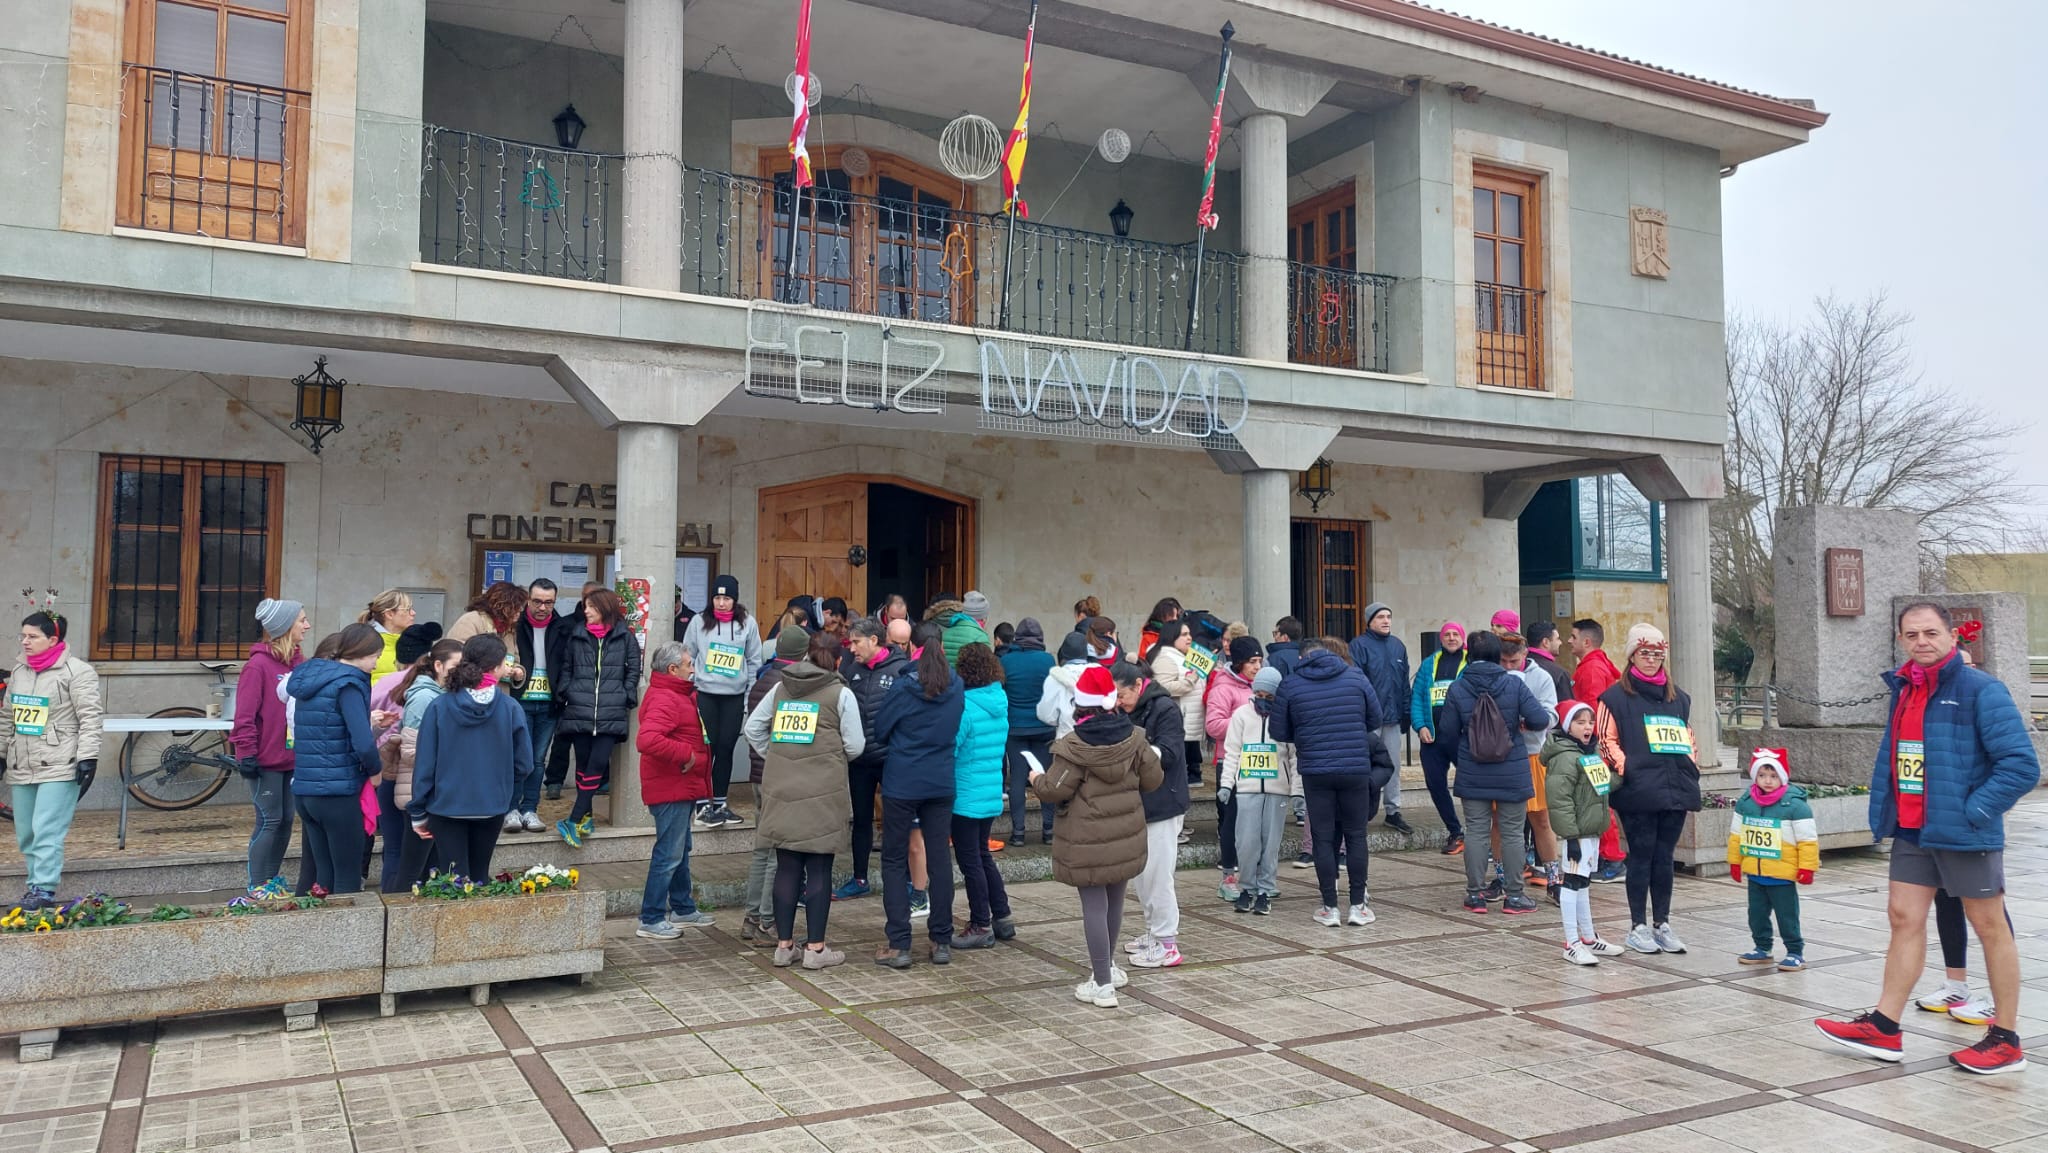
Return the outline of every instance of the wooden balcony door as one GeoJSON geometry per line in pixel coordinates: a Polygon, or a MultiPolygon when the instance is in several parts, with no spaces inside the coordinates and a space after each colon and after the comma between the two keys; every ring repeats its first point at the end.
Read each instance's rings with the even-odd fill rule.
{"type": "Polygon", "coordinates": [[[1477,382],[1483,385],[1532,390],[1544,389],[1542,281],[1543,258],[1536,176],[1476,165],[1473,172],[1473,217],[1477,382]]]}
{"type": "Polygon", "coordinates": [[[269,244],[303,245],[305,169],[310,113],[312,0],[130,0],[126,7],[119,223],[128,226],[269,244]]]}
{"type": "MultiPolygon", "coordinates": [[[[900,158],[870,151],[851,168],[842,164],[847,148],[823,148],[813,188],[805,190],[798,214],[794,259],[796,300],[822,309],[942,323],[967,323],[972,319],[973,276],[956,275],[963,257],[973,251],[973,222],[965,210],[967,193],[958,183],[900,158]],[[949,269],[949,242],[956,251],[949,269]]],[[[772,251],[762,254],[767,266],[759,283],[770,284],[777,300],[789,297],[790,284],[778,271],[790,257],[790,214],[794,199],[786,153],[763,152],[761,174],[774,182],[772,251]]]]}
{"type": "Polygon", "coordinates": [[[1357,240],[1355,186],[1350,180],[1290,208],[1287,258],[1297,266],[1290,277],[1291,360],[1301,363],[1353,367],[1357,364],[1359,302],[1356,281],[1345,275],[1318,275],[1315,270],[1326,269],[1341,273],[1357,271],[1357,240]]]}

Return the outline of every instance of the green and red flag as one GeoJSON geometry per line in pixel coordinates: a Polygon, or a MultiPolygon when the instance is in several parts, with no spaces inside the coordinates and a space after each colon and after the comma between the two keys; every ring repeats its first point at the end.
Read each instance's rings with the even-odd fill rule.
{"type": "Polygon", "coordinates": [[[1014,125],[1006,140],[1001,164],[1004,211],[1028,217],[1028,210],[1019,192],[1027,148],[1033,75],[1032,64],[1035,45],[1035,25],[1038,12],[1038,0],[1032,0],[1025,40],[1025,54],[1018,110],[1014,125]]]}
{"type": "Polygon", "coordinates": [[[810,65],[812,0],[800,0],[800,10],[795,39],[795,58],[793,104],[793,123],[788,146],[794,167],[794,184],[799,189],[812,186],[814,179],[806,142],[809,118],[812,77],[810,65]]]}
{"type": "Polygon", "coordinates": [[[1215,177],[1231,58],[1231,41],[1234,36],[1234,26],[1227,22],[1221,30],[1222,47],[1219,65],[1219,77],[1215,92],[1206,150],[1202,191],[1197,216],[1199,229],[1214,230],[1220,222],[1214,208],[1215,177]]]}

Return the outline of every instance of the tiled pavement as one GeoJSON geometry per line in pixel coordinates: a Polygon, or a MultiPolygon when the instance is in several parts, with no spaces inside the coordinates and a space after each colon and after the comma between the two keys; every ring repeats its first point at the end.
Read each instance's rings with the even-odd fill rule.
{"type": "MultiPolygon", "coordinates": [[[[615,921],[604,974],[580,988],[546,981],[503,986],[491,1006],[473,1009],[459,993],[408,998],[399,1018],[377,1019],[372,1003],[330,1005],[320,1031],[285,1035],[271,1015],[190,1020],[66,1037],[52,1063],[19,1065],[0,1047],[0,1152],[246,1150],[252,1153],[558,1153],[587,1150],[813,1153],[987,1153],[1100,1148],[1128,1153],[1565,1150],[1587,1153],[1860,1153],[1879,1150],[2048,1151],[2048,1071],[1979,1079],[1948,1069],[1944,1054],[1979,1034],[1943,1017],[1914,1013],[1904,1067],[1883,1067],[1833,1050],[1806,1023],[1813,1015],[1863,1006],[1874,994],[1884,937],[1882,856],[1834,853],[1804,900],[1813,969],[1796,975],[1740,968],[1732,956],[1747,943],[1742,890],[1726,881],[1681,879],[1675,922],[1693,951],[1574,969],[1556,957],[1554,909],[1519,918],[1464,915],[1456,861],[1422,853],[1373,861],[1374,927],[1331,931],[1311,924],[1312,874],[1283,868],[1284,897],[1274,917],[1238,916],[1216,900],[1214,871],[1182,873],[1184,968],[1135,974],[1121,1009],[1101,1010],[1072,999],[1084,954],[1072,891],[1048,882],[1012,891],[1022,932],[1013,944],[896,974],[866,963],[880,932],[877,900],[834,907],[833,935],[851,954],[848,966],[818,974],[775,970],[722,926],[672,943],[641,941],[615,921]]],[[[2015,814],[2007,868],[2031,1001],[2020,1032],[2048,1055],[2048,793],[2015,814]]],[[[1624,932],[1621,887],[1593,889],[1603,931],[1624,932]]]]}

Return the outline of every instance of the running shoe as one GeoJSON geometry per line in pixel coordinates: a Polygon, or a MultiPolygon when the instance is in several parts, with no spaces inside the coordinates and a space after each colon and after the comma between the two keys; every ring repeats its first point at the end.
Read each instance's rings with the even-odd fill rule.
{"type": "Polygon", "coordinates": [[[1384,822],[1386,826],[1404,835],[1410,835],[1415,831],[1400,812],[1395,811],[1387,814],[1384,822]]]}
{"type": "Polygon", "coordinates": [[[1626,867],[1623,861],[1606,862],[1594,873],[1590,879],[1593,883],[1602,884],[1610,884],[1624,881],[1626,877],[1626,867]]]}
{"type": "Polygon", "coordinates": [[[1647,954],[1659,954],[1662,950],[1648,925],[1638,924],[1633,927],[1626,937],[1624,943],[1628,949],[1638,953],[1647,954]]]}
{"type": "Polygon", "coordinates": [[[1118,999],[1113,987],[1098,985],[1091,979],[1076,986],[1074,992],[1076,999],[1084,1003],[1106,1008],[1118,1008],[1118,999]]]}
{"type": "Polygon", "coordinates": [[[528,810],[521,815],[522,827],[525,832],[544,832],[546,827],[539,815],[534,810],[528,810]]]}
{"type": "Polygon", "coordinates": [[[1995,1037],[1988,1032],[1985,1037],[1974,1045],[1950,1054],[1950,1061],[1958,1068],[1974,1074],[1989,1075],[2025,1070],[2028,1061],[2018,1045],[1995,1037]]]}
{"type": "Polygon", "coordinates": [[[1463,901],[1463,908],[1470,913],[1482,915],[1489,912],[1489,903],[1483,893],[1477,890],[1470,890],[1463,901]]]}
{"type": "Polygon", "coordinates": [[[1313,920],[1318,924],[1328,927],[1338,927],[1342,920],[1342,916],[1336,909],[1326,906],[1320,906],[1313,915],[1313,920]]]}
{"type": "Polygon", "coordinates": [[[1996,1016],[1995,1006],[1989,997],[1973,997],[1967,999],[1963,1004],[1951,1007],[1949,1013],[1952,1019],[1971,1025],[1988,1025],[1994,1021],[1996,1016]]]}
{"type": "Polygon", "coordinates": [[[1937,1013],[1950,1013],[1955,1007],[1966,1004],[1972,999],[1966,984],[1946,983],[1931,992],[1916,998],[1915,1003],[1922,1010],[1937,1013]]]}
{"type": "Polygon", "coordinates": [[[1376,920],[1376,915],[1368,904],[1361,903],[1351,905],[1346,924],[1358,927],[1372,925],[1376,920]]]}
{"type": "Polygon", "coordinates": [[[1150,933],[1146,932],[1126,943],[1124,950],[1126,954],[1133,955],[1143,952],[1159,943],[1150,933]]]}
{"type": "Polygon", "coordinates": [[[1622,946],[1610,943],[1601,938],[1597,937],[1590,941],[1581,941],[1581,944],[1596,956],[1601,957],[1622,956],[1626,951],[1622,946]]]}
{"type": "Polygon", "coordinates": [[[1505,915],[1521,915],[1536,911],[1538,906],[1532,899],[1522,894],[1517,894],[1504,899],[1502,911],[1505,915]]]}
{"type": "Polygon", "coordinates": [[[1218,891],[1220,899],[1229,902],[1235,902],[1243,891],[1241,885],[1239,875],[1234,869],[1227,869],[1220,883],[1218,891]]]}
{"type": "Polygon", "coordinates": [[[909,915],[911,919],[924,919],[930,916],[929,894],[925,891],[913,890],[911,897],[909,915]]]}
{"type": "Polygon", "coordinates": [[[1685,944],[1672,930],[1667,921],[1656,925],[1653,931],[1654,939],[1662,952],[1674,954],[1683,954],[1687,952],[1685,944]]]}
{"type": "Polygon", "coordinates": [[[1270,915],[1272,908],[1272,898],[1269,894],[1260,893],[1257,897],[1252,909],[1253,914],[1262,916],[1270,915]]]}
{"type": "Polygon", "coordinates": [[[1775,960],[1774,954],[1768,950],[1756,949],[1738,955],[1738,963],[1745,965],[1771,965],[1775,960]]]}
{"type": "Polygon", "coordinates": [[[1298,853],[1291,866],[1297,869],[1307,869],[1313,867],[1314,861],[1311,853],[1305,851],[1298,853]]]}
{"type": "Polygon", "coordinates": [[[1463,836],[1455,833],[1448,833],[1445,838],[1440,854],[1448,856],[1461,854],[1464,850],[1465,844],[1463,836]]]}
{"type": "Polygon", "coordinates": [[[659,940],[673,940],[682,936],[682,928],[664,919],[651,924],[641,922],[636,931],[636,937],[659,940]]]}
{"type": "Polygon", "coordinates": [[[1563,948],[1562,955],[1565,960],[1573,964],[1583,966],[1595,966],[1601,962],[1583,942],[1574,941],[1563,948]]]}
{"type": "Polygon", "coordinates": [[[1888,1034],[1879,1029],[1871,1013],[1863,1013],[1848,1021],[1821,1018],[1814,1022],[1817,1029],[1825,1036],[1846,1048],[1861,1055],[1888,1062],[1902,1061],[1902,1035],[1897,1030],[1888,1034]]]}
{"type": "Polygon", "coordinates": [[[870,883],[864,879],[856,877],[850,877],[833,891],[832,901],[847,901],[871,895],[870,883]]]}
{"type": "Polygon", "coordinates": [[[1803,971],[1807,966],[1800,954],[1791,953],[1778,962],[1777,969],[1782,972],[1792,972],[1803,971]]]}
{"type": "Polygon", "coordinates": [[[555,829],[562,840],[571,847],[582,848],[583,829],[580,824],[564,819],[556,822],[555,829]]]}
{"type": "Polygon", "coordinates": [[[1130,964],[1136,967],[1147,968],[1160,968],[1177,967],[1183,963],[1182,955],[1174,943],[1161,942],[1140,953],[1130,956],[1130,964]]]}
{"type": "Polygon", "coordinates": [[[991,837],[987,841],[988,850],[992,853],[1003,851],[1008,846],[1008,842],[1003,839],[991,837]]]}
{"type": "Polygon", "coordinates": [[[1233,904],[1234,910],[1239,913],[1250,913],[1255,909],[1258,895],[1248,890],[1241,890],[1237,899],[1233,904]]]}

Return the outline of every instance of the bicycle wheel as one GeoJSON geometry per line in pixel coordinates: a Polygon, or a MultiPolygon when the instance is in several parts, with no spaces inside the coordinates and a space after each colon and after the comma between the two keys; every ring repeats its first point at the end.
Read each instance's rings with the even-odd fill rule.
{"type": "MultiPolygon", "coordinates": [[[[226,784],[232,759],[224,731],[194,729],[166,732],[139,732],[130,735],[123,746],[121,769],[130,796],[149,807],[161,810],[183,810],[206,802],[226,784]]],[[[204,718],[201,708],[172,707],[151,714],[152,718],[204,718]]]]}

